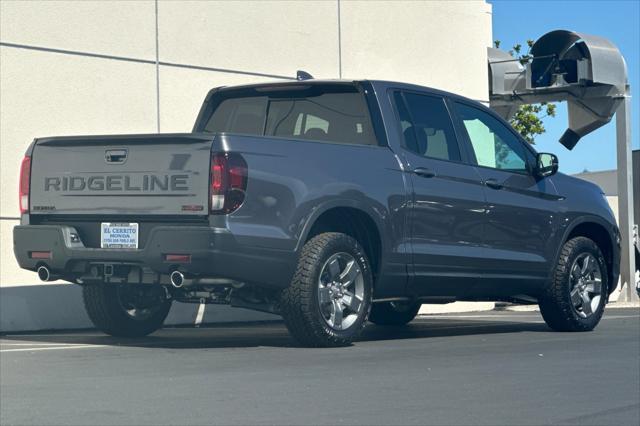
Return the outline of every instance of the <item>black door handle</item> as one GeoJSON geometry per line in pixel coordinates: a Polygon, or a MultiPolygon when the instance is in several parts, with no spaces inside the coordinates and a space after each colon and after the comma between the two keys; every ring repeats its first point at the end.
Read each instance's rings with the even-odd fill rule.
{"type": "Polygon", "coordinates": [[[430,169],[420,167],[413,169],[413,173],[421,177],[428,178],[432,178],[436,176],[436,172],[430,169]]]}
{"type": "Polygon", "coordinates": [[[484,181],[485,185],[493,189],[494,189],[498,190],[503,188],[503,184],[499,183],[496,179],[491,178],[484,181]]]}
{"type": "Polygon", "coordinates": [[[127,158],[127,149],[116,149],[114,150],[109,150],[105,151],[105,159],[107,163],[111,163],[120,164],[124,163],[127,158]]]}

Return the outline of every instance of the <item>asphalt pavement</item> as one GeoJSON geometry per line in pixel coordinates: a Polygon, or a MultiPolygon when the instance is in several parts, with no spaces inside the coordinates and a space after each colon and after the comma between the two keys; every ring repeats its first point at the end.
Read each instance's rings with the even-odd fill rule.
{"type": "Polygon", "coordinates": [[[112,338],[93,331],[0,336],[0,424],[95,424],[99,425],[160,424],[356,424],[379,425],[410,424],[463,425],[640,425],[640,309],[609,309],[597,330],[589,333],[559,333],[551,331],[536,312],[491,312],[421,317],[402,329],[369,325],[361,339],[349,348],[313,349],[296,347],[282,323],[256,323],[194,328],[169,328],[143,339],[125,340],[112,338]]]}

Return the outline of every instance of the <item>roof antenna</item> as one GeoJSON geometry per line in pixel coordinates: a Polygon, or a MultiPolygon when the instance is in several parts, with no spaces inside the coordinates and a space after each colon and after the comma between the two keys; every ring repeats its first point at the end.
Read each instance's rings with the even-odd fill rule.
{"type": "Polygon", "coordinates": [[[296,77],[297,80],[300,81],[308,80],[313,79],[313,76],[310,74],[302,70],[297,70],[296,77]]]}

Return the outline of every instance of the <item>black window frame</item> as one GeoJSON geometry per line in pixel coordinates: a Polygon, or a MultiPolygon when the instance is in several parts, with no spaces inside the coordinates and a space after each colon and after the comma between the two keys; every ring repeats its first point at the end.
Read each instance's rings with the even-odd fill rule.
{"type": "Polygon", "coordinates": [[[461,136],[448,102],[448,97],[441,94],[427,91],[414,90],[402,88],[390,88],[388,91],[388,98],[391,104],[395,119],[398,126],[397,132],[399,143],[399,148],[415,157],[435,161],[441,161],[456,164],[468,165],[468,154],[466,144],[461,143],[461,136]],[[400,123],[400,115],[394,97],[397,92],[401,95],[404,106],[411,117],[412,127],[414,120],[404,95],[407,93],[434,98],[441,99],[449,118],[453,131],[453,135],[460,154],[460,160],[455,160],[426,156],[413,151],[403,146],[404,135],[400,123]]]}
{"type": "Polygon", "coordinates": [[[538,154],[529,143],[525,141],[519,133],[505,120],[489,108],[483,105],[469,100],[449,97],[447,101],[450,105],[449,110],[453,118],[455,127],[462,136],[463,143],[465,144],[465,150],[468,151],[468,158],[469,164],[479,168],[522,175],[529,175],[533,177],[535,164],[530,161],[529,157],[525,153],[525,160],[526,170],[521,171],[506,169],[502,169],[478,164],[477,158],[470,137],[456,108],[456,103],[462,104],[485,113],[495,119],[508,130],[522,147],[524,151],[528,151],[531,155],[534,161],[538,154]]]}

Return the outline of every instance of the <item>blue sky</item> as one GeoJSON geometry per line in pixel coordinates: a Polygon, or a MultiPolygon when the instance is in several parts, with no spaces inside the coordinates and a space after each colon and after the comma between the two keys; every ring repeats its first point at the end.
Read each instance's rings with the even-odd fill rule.
{"type": "MultiPolygon", "coordinates": [[[[536,39],[545,33],[557,29],[564,29],[602,36],[616,44],[625,58],[627,64],[632,98],[632,149],[640,149],[640,130],[638,124],[640,111],[640,0],[614,1],[554,1],[488,0],[493,6],[493,38],[501,40],[501,48],[507,50],[515,43],[519,43],[526,47],[526,39],[536,39]]],[[[557,142],[567,126],[566,104],[559,103],[557,117],[544,119],[547,132],[537,137],[535,147],[540,152],[552,152],[559,156],[560,170],[569,174],[578,173],[586,169],[591,171],[616,169],[615,118],[608,124],[583,138],[573,150],[569,151],[557,142]]]]}

